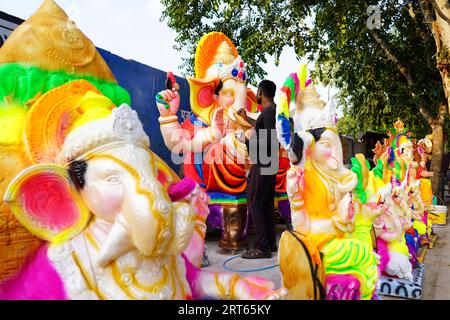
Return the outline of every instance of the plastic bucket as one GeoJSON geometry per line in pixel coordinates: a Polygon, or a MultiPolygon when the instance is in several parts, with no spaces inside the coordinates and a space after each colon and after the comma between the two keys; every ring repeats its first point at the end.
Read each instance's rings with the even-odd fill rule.
{"type": "Polygon", "coordinates": [[[433,225],[445,225],[447,222],[447,206],[441,205],[434,205],[432,209],[429,213],[429,219],[432,221],[433,225]]]}

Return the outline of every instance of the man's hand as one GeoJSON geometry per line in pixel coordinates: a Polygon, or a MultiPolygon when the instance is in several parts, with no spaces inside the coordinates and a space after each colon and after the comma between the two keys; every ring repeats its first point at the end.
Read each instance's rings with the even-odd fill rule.
{"type": "Polygon", "coordinates": [[[255,129],[252,128],[245,131],[245,138],[248,140],[252,139],[251,138],[254,134],[255,133],[255,129]]]}
{"type": "Polygon", "coordinates": [[[180,97],[178,91],[169,90],[165,90],[160,92],[156,95],[156,100],[158,109],[161,116],[165,117],[166,116],[171,116],[176,115],[179,107],[180,101],[180,97]]]}

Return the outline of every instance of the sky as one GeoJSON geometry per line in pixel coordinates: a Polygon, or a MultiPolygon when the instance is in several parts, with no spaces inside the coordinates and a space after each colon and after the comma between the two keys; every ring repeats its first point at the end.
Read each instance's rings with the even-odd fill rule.
{"type": "MultiPolygon", "coordinates": [[[[163,7],[159,0],[134,0],[130,1],[118,0],[55,0],[63,8],[69,16],[95,45],[127,59],[131,59],[164,71],[172,71],[178,75],[182,75],[181,65],[183,56],[186,57],[188,53],[184,51],[177,51],[173,48],[175,44],[176,32],[170,29],[165,22],[159,22],[163,7]]],[[[275,59],[269,56],[263,67],[267,73],[266,78],[271,80],[281,87],[286,77],[299,68],[300,62],[297,58],[293,48],[285,47],[281,56],[279,66],[275,66],[275,59]]],[[[26,19],[38,9],[43,0],[0,0],[0,10],[23,19],[26,19]]],[[[324,100],[328,100],[330,90],[332,96],[336,91],[317,85],[317,90],[324,100]]],[[[310,69],[314,65],[308,65],[310,69]]]]}

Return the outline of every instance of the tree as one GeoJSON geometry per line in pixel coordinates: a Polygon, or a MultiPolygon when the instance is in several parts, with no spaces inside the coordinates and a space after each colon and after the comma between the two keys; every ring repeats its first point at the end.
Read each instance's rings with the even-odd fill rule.
{"type": "Polygon", "coordinates": [[[315,79],[339,88],[339,101],[349,122],[355,126],[342,126],[355,133],[369,128],[381,130],[392,125],[400,117],[416,137],[422,137],[431,130],[434,135],[433,158],[430,169],[436,173],[432,180],[433,190],[437,194],[444,146],[444,128],[448,119],[450,92],[450,82],[448,75],[450,68],[450,9],[446,0],[426,0],[404,1],[395,0],[343,1],[319,0],[315,1],[303,0],[229,0],[225,1],[211,0],[160,0],[165,7],[162,16],[171,28],[178,32],[178,48],[187,47],[193,55],[184,61],[186,72],[192,73],[194,49],[202,35],[211,31],[222,31],[235,41],[239,51],[248,65],[250,79],[253,83],[266,74],[260,65],[266,62],[266,54],[273,55],[278,60],[285,45],[294,47],[298,56],[317,62],[312,75],[315,79]]]}

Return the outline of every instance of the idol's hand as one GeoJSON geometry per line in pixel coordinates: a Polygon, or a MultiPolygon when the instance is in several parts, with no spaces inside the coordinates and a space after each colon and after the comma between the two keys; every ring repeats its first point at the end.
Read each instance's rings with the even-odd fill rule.
{"type": "Polygon", "coordinates": [[[384,153],[380,156],[380,159],[383,161],[383,165],[386,165],[388,162],[392,148],[390,147],[388,147],[384,153]]]}
{"type": "Polygon", "coordinates": [[[245,133],[242,129],[236,129],[234,132],[234,134],[237,140],[242,143],[245,143],[245,138],[246,140],[245,133]]]}
{"type": "Polygon", "coordinates": [[[210,204],[210,199],[207,193],[201,189],[199,185],[197,183],[197,185],[194,191],[193,191],[188,199],[189,200],[191,205],[195,208],[197,213],[198,213],[198,217],[201,221],[206,222],[206,220],[210,212],[208,205],[209,202],[210,204]]]}
{"type": "Polygon", "coordinates": [[[298,166],[291,166],[287,173],[286,179],[287,183],[287,194],[291,197],[300,197],[301,199],[304,189],[304,169],[298,166]]]}
{"type": "Polygon", "coordinates": [[[169,90],[165,90],[160,92],[156,95],[156,101],[159,112],[162,117],[168,116],[172,116],[176,115],[179,107],[180,101],[180,97],[178,91],[169,90]]]}
{"type": "Polygon", "coordinates": [[[287,290],[283,288],[276,290],[273,289],[274,285],[271,281],[261,277],[247,277],[243,278],[239,278],[236,282],[232,287],[232,298],[239,300],[277,300],[284,299],[287,295],[287,290]]]}
{"type": "Polygon", "coordinates": [[[225,136],[226,130],[224,118],[224,110],[222,107],[218,107],[215,111],[212,118],[211,124],[211,128],[215,130],[218,133],[220,133],[221,137],[225,136]]]}
{"type": "Polygon", "coordinates": [[[423,170],[421,170],[420,175],[421,178],[431,178],[434,174],[434,173],[427,170],[427,166],[426,165],[428,158],[428,156],[421,146],[417,149],[421,159],[420,162],[420,166],[421,166],[423,170]]]}

